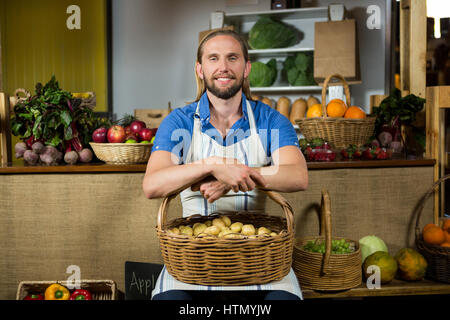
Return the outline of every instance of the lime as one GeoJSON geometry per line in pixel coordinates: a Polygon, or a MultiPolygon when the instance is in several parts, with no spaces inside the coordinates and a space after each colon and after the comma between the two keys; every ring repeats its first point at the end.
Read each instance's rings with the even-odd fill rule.
{"type": "Polygon", "coordinates": [[[150,144],[150,142],[146,140],[139,142],[142,144],[150,144]]]}
{"type": "Polygon", "coordinates": [[[130,139],[128,140],[126,140],[125,143],[137,143],[136,140],[130,139]]]}

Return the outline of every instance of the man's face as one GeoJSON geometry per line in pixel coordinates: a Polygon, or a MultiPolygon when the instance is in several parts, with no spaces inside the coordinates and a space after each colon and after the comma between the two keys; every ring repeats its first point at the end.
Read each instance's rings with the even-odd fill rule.
{"type": "Polygon", "coordinates": [[[231,36],[225,35],[219,35],[209,40],[204,44],[201,64],[197,62],[196,71],[199,77],[205,81],[205,85],[207,90],[217,97],[223,99],[228,99],[236,95],[241,90],[244,80],[248,77],[250,70],[250,62],[245,62],[241,46],[237,40],[231,36]]]}

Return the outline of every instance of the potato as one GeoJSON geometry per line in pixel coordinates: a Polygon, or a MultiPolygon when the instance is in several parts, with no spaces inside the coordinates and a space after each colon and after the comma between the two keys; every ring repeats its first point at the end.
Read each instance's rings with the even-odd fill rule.
{"type": "Polygon", "coordinates": [[[226,226],[224,221],[220,218],[216,218],[212,220],[212,226],[216,226],[220,228],[221,229],[226,226]]]}
{"type": "Polygon", "coordinates": [[[270,236],[277,236],[277,233],[276,232],[272,232],[271,231],[270,236]]]}
{"type": "Polygon", "coordinates": [[[223,238],[224,236],[228,234],[233,233],[230,228],[226,227],[223,229],[222,229],[218,235],[219,238],[223,238]]]}
{"type": "Polygon", "coordinates": [[[180,231],[182,235],[183,234],[186,235],[191,236],[193,235],[193,231],[191,227],[187,226],[185,226],[185,227],[181,229],[180,227],[180,231]]]}
{"type": "Polygon", "coordinates": [[[235,233],[240,233],[242,229],[243,224],[240,222],[236,222],[230,225],[230,229],[235,233]]]}
{"type": "Polygon", "coordinates": [[[221,218],[225,224],[226,227],[229,227],[231,224],[231,219],[227,216],[222,216],[221,218]]]}
{"type": "Polygon", "coordinates": [[[203,232],[204,232],[204,230],[208,227],[205,224],[201,223],[198,223],[194,224],[193,228],[193,232],[194,236],[196,236],[203,232]]]}
{"type": "Polygon", "coordinates": [[[205,223],[206,226],[208,227],[212,226],[212,221],[211,220],[207,220],[205,223]]]}
{"type": "Polygon", "coordinates": [[[170,232],[168,233],[180,234],[180,230],[176,227],[172,228],[168,230],[170,232]]]}
{"type": "Polygon", "coordinates": [[[258,229],[257,234],[259,235],[266,234],[270,234],[271,232],[270,230],[265,227],[261,227],[259,228],[258,229]]]}
{"type": "Polygon", "coordinates": [[[255,235],[256,233],[255,227],[251,224],[245,224],[247,225],[243,225],[242,228],[241,233],[244,235],[255,235]]]}
{"type": "Polygon", "coordinates": [[[231,233],[224,235],[223,238],[228,239],[242,239],[245,237],[241,234],[234,233],[231,233]]]}
{"type": "Polygon", "coordinates": [[[220,232],[221,231],[219,227],[217,226],[209,226],[211,227],[207,227],[203,232],[207,234],[217,236],[220,232]]]}

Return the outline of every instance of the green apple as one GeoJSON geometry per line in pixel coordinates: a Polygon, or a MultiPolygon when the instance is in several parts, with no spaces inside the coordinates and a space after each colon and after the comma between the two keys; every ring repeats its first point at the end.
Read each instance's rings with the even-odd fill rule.
{"type": "Polygon", "coordinates": [[[126,143],[137,143],[137,141],[132,139],[129,139],[124,142],[126,143]]]}
{"type": "Polygon", "coordinates": [[[144,140],[139,143],[143,144],[150,144],[150,142],[146,140],[144,140]]]}

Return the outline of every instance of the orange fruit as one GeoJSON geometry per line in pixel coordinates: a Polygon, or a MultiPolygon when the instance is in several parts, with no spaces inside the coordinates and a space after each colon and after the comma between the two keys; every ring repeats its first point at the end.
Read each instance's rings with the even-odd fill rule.
{"type": "Polygon", "coordinates": [[[344,118],[355,119],[361,119],[366,118],[366,113],[360,108],[356,106],[350,106],[346,111],[344,115],[344,118]]]}
{"type": "Polygon", "coordinates": [[[445,242],[440,245],[442,247],[446,247],[450,248],[450,242],[445,242]]]}
{"type": "Polygon", "coordinates": [[[431,227],[436,227],[436,225],[432,223],[428,223],[430,224],[425,225],[422,232],[423,232],[427,229],[431,227]]]}
{"type": "Polygon", "coordinates": [[[334,99],[330,101],[327,106],[327,115],[330,117],[343,117],[347,109],[347,107],[343,100],[338,99],[334,99]]]}
{"type": "Polygon", "coordinates": [[[323,114],[322,109],[322,105],[320,104],[315,104],[308,108],[306,115],[307,118],[317,117],[321,117],[323,114]]]}
{"type": "Polygon", "coordinates": [[[445,219],[443,223],[442,229],[450,233],[450,219],[445,219]]]}
{"type": "Polygon", "coordinates": [[[449,242],[450,244],[450,232],[444,230],[444,234],[445,242],[449,242]]]}
{"type": "Polygon", "coordinates": [[[445,236],[444,232],[440,227],[436,226],[432,226],[423,231],[423,239],[426,243],[434,245],[439,245],[444,242],[445,242],[445,236]]]}

